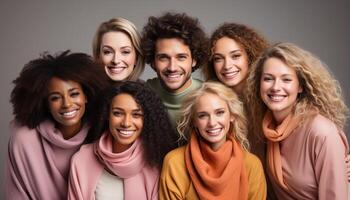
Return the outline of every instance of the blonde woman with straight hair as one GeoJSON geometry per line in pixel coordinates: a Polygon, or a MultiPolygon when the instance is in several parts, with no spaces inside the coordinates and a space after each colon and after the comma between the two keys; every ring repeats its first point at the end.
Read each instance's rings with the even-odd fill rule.
{"type": "Polygon", "coordinates": [[[138,80],[144,69],[145,64],[140,42],[141,42],[141,37],[134,24],[126,19],[118,17],[120,18],[113,18],[101,24],[96,31],[93,41],[93,55],[94,59],[102,63],[103,63],[106,73],[112,81],[129,80],[134,81],[138,80]]]}
{"type": "Polygon", "coordinates": [[[277,196],[282,199],[348,199],[347,192],[347,178],[344,157],[348,152],[348,144],[343,130],[348,113],[348,109],[344,101],[339,84],[332,76],[325,65],[315,56],[291,43],[279,43],[270,47],[261,57],[253,68],[248,78],[247,87],[247,97],[249,110],[254,118],[255,132],[262,132],[268,141],[267,156],[267,171],[277,196]]]}
{"type": "Polygon", "coordinates": [[[181,111],[182,117],[178,126],[178,131],[182,138],[188,139],[188,144],[178,148],[168,153],[164,160],[160,181],[160,191],[159,195],[160,199],[266,199],[266,183],[262,165],[259,159],[248,151],[249,145],[247,138],[247,124],[243,109],[243,106],[236,94],[229,88],[219,83],[210,82],[206,82],[197,90],[189,95],[184,99],[181,111]]]}

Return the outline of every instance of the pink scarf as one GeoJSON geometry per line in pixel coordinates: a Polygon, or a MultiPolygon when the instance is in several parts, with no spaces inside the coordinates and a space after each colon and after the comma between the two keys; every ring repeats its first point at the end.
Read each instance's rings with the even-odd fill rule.
{"type": "Polygon", "coordinates": [[[35,129],[29,129],[24,126],[20,126],[14,122],[10,123],[11,137],[9,143],[9,149],[7,161],[7,166],[5,186],[5,193],[6,198],[15,199],[66,199],[68,186],[67,182],[70,165],[70,160],[72,156],[79,148],[87,135],[88,127],[85,127],[73,137],[68,140],[65,140],[59,130],[55,129],[54,124],[48,120],[42,123],[35,129]]]}
{"type": "Polygon", "coordinates": [[[113,137],[108,133],[104,133],[101,137],[99,141],[95,143],[94,148],[95,153],[100,160],[110,172],[119,177],[124,179],[124,196],[126,200],[131,199],[129,200],[136,199],[141,200],[154,199],[158,199],[158,186],[159,172],[157,168],[154,168],[147,165],[144,159],[144,155],[143,150],[140,139],[136,140],[129,149],[121,153],[113,153],[112,151],[113,137]]]}

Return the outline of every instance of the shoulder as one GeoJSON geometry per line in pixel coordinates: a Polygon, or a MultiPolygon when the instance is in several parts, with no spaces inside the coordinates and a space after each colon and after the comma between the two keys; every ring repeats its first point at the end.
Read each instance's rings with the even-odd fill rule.
{"type": "Polygon", "coordinates": [[[80,147],[79,151],[78,151],[73,155],[72,160],[72,165],[76,165],[78,166],[87,164],[91,162],[91,161],[95,161],[97,160],[95,154],[93,150],[93,144],[85,144],[80,147]]]}
{"type": "Polygon", "coordinates": [[[249,187],[248,198],[251,199],[266,199],[266,180],[263,168],[261,163],[259,159],[254,155],[248,152],[244,152],[244,159],[248,181],[248,189],[249,187]]]}
{"type": "Polygon", "coordinates": [[[145,82],[152,88],[157,88],[158,84],[159,86],[159,81],[158,77],[156,77],[154,78],[149,79],[145,82]]]}
{"type": "Polygon", "coordinates": [[[166,168],[178,166],[184,166],[185,164],[184,158],[186,146],[182,146],[182,147],[177,148],[171,151],[165,156],[163,164],[163,169],[164,167],[166,168]]]}
{"type": "Polygon", "coordinates": [[[244,151],[244,161],[246,168],[248,172],[249,173],[256,172],[260,173],[263,172],[263,168],[261,162],[258,157],[251,153],[246,151],[244,151]]]}
{"type": "Polygon", "coordinates": [[[21,148],[23,149],[34,145],[35,147],[36,143],[39,143],[39,136],[36,129],[31,129],[26,126],[24,126],[20,125],[17,121],[13,121],[9,124],[10,138],[9,143],[10,149],[13,148],[21,148]]]}
{"type": "Polygon", "coordinates": [[[200,86],[201,88],[201,86],[203,83],[203,81],[195,78],[192,78],[192,86],[194,89],[198,89],[200,86]]]}
{"type": "Polygon", "coordinates": [[[86,144],[82,146],[81,146],[80,150],[73,155],[71,162],[71,170],[76,171],[80,174],[84,173],[88,174],[92,171],[97,170],[98,172],[100,168],[103,169],[102,165],[99,161],[94,152],[94,149],[93,144],[86,144]]]}
{"type": "Polygon", "coordinates": [[[335,123],[334,124],[331,120],[319,114],[312,118],[307,121],[305,125],[308,136],[311,141],[324,142],[326,142],[326,140],[339,139],[340,130],[338,128],[335,123]]]}
{"type": "Polygon", "coordinates": [[[336,124],[327,118],[319,114],[308,121],[305,125],[306,129],[304,134],[307,134],[307,141],[309,145],[311,150],[318,155],[329,155],[342,153],[340,154],[346,154],[348,146],[348,143],[345,135],[342,130],[337,127],[336,124]]]}

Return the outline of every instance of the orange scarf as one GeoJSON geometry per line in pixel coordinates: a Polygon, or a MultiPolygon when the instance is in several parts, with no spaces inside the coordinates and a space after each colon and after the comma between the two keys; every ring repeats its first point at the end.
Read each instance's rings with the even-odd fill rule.
{"type": "Polygon", "coordinates": [[[283,140],[289,136],[295,129],[298,126],[301,119],[300,117],[297,117],[290,114],[285,118],[281,124],[277,126],[275,125],[271,111],[267,111],[264,117],[262,125],[263,127],[263,131],[265,136],[268,140],[267,149],[267,160],[270,171],[272,175],[280,186],[287,190],[288,190],[287,184],[283,181],[282,163],[280,151],[280,146],[279,142],[283,140]]]}
{"type": "Polygon", "coordinates": [[[198,139],[197,134],[192,133],[190,141],[186,148],[185,159],[186,166],[197,193],[200,199],[219,199],[217,200],[235,199],[246,200],[248,197],[248,179],[246,173],[243,157],[243,151],[238,143],[231,137],[221,146],[219,150],[213,151],[208,144],[198,139]]]}

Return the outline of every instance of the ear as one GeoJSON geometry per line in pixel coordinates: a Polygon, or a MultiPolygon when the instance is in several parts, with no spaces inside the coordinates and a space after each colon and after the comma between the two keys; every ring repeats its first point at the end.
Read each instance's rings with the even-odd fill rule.
{"type": "Polygon", "coordinates": [[[194,58],[192,61],[192,68],[196,66],[197,62],[194,58]]]}
{"type": "Polygon", "coordinates": [[[150,64],[151,68],[154,70],[155,70],[154,63],[154,62],[153,60],[150,64]]]}
{"type": "Polygon", "coordinates": [[[303,88],[300,86],[299,85],[298,93],[302,93],[303,92],[303,88]]]}
{"type": "Polygon", "coordinates": [[[234,122],[235,118],[232,114],[230,117],[230,122],[234,122]]]}

